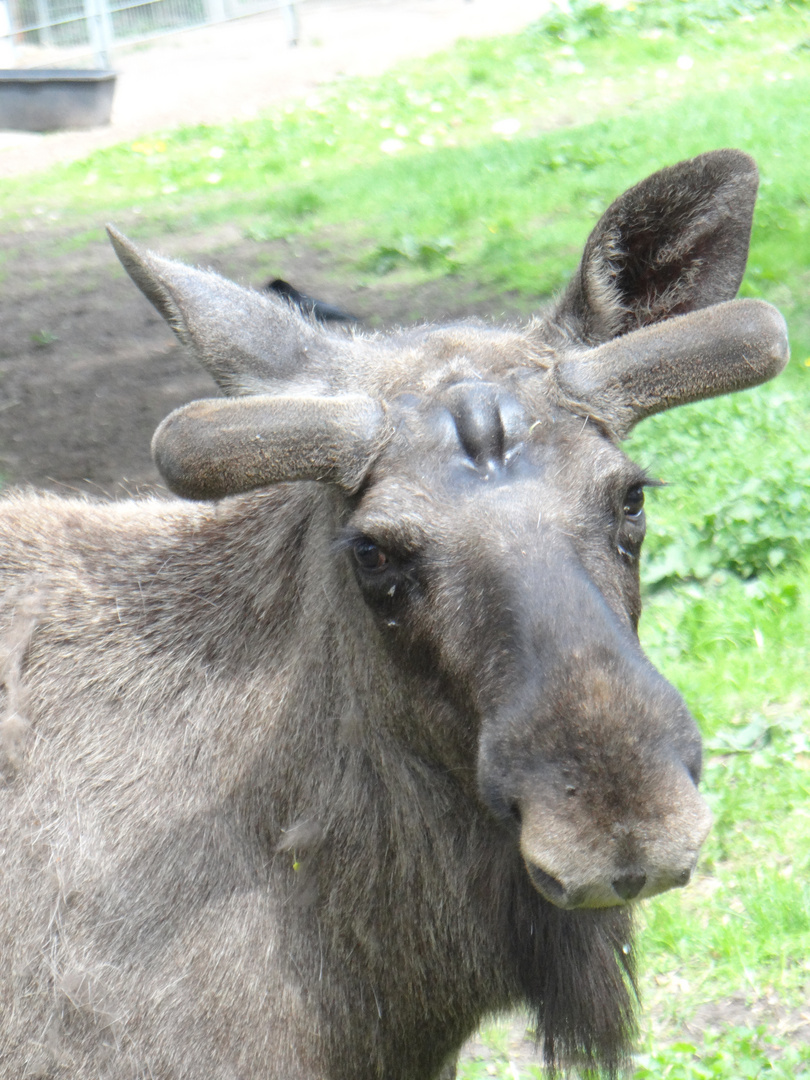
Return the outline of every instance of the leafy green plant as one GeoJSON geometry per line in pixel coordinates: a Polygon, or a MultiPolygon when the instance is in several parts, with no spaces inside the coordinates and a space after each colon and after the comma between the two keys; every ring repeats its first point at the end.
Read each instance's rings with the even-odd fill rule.
{"type": "Polygon", "coordinates": [[[721,1034],[707,1033],[703,1044],[681,1041],[664,1048],[638,1055],[632,1080],[766,1080],[787,1080],[810,1075],[810,1047],[792,1047],[787,1040],[770,1038],[764,1028],[752,1029],[741,1027],[730,1027],[721,1034]]]}
{"type": "Polygon", "coordinates": [[[31,335],[32,343],[38,348],[46,348],[58,341],[58,336],[52,332],[46,329],[40,329],[35,331],[31,335]]]}
{"type": "Polygon", "coordinates": [[[454,264],[450,256],[453,250],[453,242],[447,238],[421,241],[410,235],[406,235],[396,244],[377,246],[367,259],[365,265],[376,274],[383,275],[404,264],[410,264],[426,269],[440,268],[446,272],[453,269],[454,264]]]}
{"type": "Polygon", "coordinates": [[[641,425],[633,441],[633,453],[665,480],[673,480],[670,487],[652,495],[650,536],[644,563],[644,580],[650,587],[685,578],[705,578],[718,570],[729,569],[745,578],[767,573],[784,564],[796,563],[810,548],[810,500],[807,487],[810,474],[810,419],[802,398],[776,383],[753,394],[702,403],[641,425]]]}

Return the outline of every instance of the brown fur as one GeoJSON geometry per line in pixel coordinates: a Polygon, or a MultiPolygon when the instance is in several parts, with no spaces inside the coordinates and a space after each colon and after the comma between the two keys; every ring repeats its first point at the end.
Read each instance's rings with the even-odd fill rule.
{"type": "MultiPolygon", "coordinates": [[[[634,303],[664,319],[670,294],[682,310],[704,306],[694,280],[716,301],[730,301],[742,272],[750,216],[728,192],[756,184],[748,158],[725,151],[684,164],[628,194],[596,229],[608,235],[551,317],[514,333],[478,327],[429,328],[387,339],[335,337],[303,321],[289,306],[121,245],[127,269],[229,392],[242,394],[232,456],[224,433],[228,398],[182,414],[156,444],[177,482],[202,497],[226,475],[230,499],[192,503],[161,498],[112,504],[12,493],[0,504],[0,860],[1,1075],[96,1080],[426,1080],[438,1077],[485,1015],[523,1005],[533,1011],[547,1061],[622,1068],[634,1031],[631,911],[617,889],[643,896],[686,881],[707,825],[698,793],[699,737],[682,700],[641,655],[635,631],[639,612],[638,557],[644,524],[632,505],[643,477],[615,445],[632,407],[615,356],[592,351],[604,327],[619,327],[634,303]],[[644,286],[610,301],[606,262],[616,263],[629,200],[645,218],[666,218],[680,188],[689,213],[711,211],[718,279],[685,271],[683,289],[627,271],[644,286]],[[312,437],[331,396],[339,400],[347,439],[312,437]],[[579,295],[590,275],[600,281],[596,308],[579,295]],[[595,364],[586,378],[570,374],[577,357],[595,364]],[[379,404],[354,411],[347,390],[379,404]],[[290,435],[290,408],[301,423],[290,435]]],[[[711,371],[684,373],[683,401],[765,378],[724,353],[718,336],[711,371]]],[[[763,330],[755,346],[765,358],[780,348],[763,330]]],[[[633,363],[647,338],[629,335],[633,363]]]]}

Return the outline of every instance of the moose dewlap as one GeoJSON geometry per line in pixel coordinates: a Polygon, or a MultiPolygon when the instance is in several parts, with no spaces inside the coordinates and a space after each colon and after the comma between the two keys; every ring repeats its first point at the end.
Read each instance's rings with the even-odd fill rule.
{"type": "Polygon", "coordinates": [[[108,503],[11,492],[0,503],[0,857],[0,1058],[3,1076],[100,1080],[423,1080],[440,1075],[485,1014],[524,1005],[534,1012],[547,1061],[622,1069],[634,1031],[630,902],[688,882],[711,820],[698,790],[700,735],[682,699],[642,655],[637,636],[645,474],[618,447],[635,422],[665,408],[754,385],[774,376],[788,359],[784,321],[768,304],[734,299],[745,265],[758,175],[751,159],[726,149],[662,170],[620,196],[595,227],[571,284],[550,313],[519,330],[460,323],[369,337],[324,328],[277,295],[252,291],[137,249],[111,229],[114,247],[131,277],[212,374],[224,395],[182,407],[154,435],[154,457],[175,497],[108,503]]]}

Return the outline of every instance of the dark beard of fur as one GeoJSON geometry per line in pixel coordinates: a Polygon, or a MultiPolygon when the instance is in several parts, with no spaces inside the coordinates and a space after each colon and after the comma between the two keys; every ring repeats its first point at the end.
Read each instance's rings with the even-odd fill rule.
{"type": "Polygon", "coordinates": [[[633,946],[632,910],[628,907],[575,911],[560,910],[537,896],[541,911],[533,921],[532,948],[523,953],[524,968],[522,975],[528,1004],[535,1017],[537,1043],[542,1049],[549,1077],[558,1076],[561,1069],[572,1066],[615,1080],[629,1065],[631,1052],[637,1033],[637,992],[633,946]]]}

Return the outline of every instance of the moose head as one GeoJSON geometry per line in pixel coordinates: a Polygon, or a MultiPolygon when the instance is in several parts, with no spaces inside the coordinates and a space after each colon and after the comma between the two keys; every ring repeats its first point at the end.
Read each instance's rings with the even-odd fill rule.
{"type": "Polygon", "coordinates": [[[709,813],[697,789],[701,757],[698,732],[681,698],[642,655],[637,636],[645,474],[618,447],[637,421],[664,409],[758,384],[778,373],[788,358],[784,322],[770,305],[734,298],[745,267],[757,181],[755,164],[739,151],[712,152],[656,173],[616,200],[592,231],[575,277],[550,314],[517,331],[474,324],[424,327],[375,338],[329,333],[283,302],[139,250],[111,229],[113,244],[129,274],[213,375],[226,397],[194,402],[172,413],[154,435],[153,455],[170,489],[189,499],[216,499],[290,481],[313,481],[334,491],[335,559],[350,554],[352,602],[361,601],[369,651],[386,656],[414,703],[426,695],[442,703],[442,725],[414,724],[404,737],[457,774],[489,811],[514,831],[531,883],[551,903],[566,908],[611,906],[687,883],[709,826],[709,813]]]}

